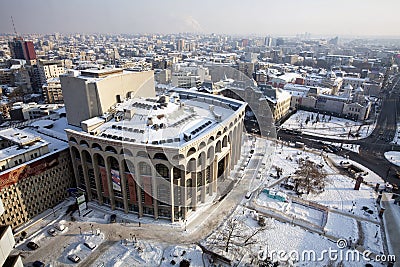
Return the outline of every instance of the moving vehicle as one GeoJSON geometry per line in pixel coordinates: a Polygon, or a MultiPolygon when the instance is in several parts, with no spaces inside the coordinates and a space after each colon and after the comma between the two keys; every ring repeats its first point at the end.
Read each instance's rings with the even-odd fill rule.
{"type": "Polygon", "coordinates": [[[75,254],[71,254],[66,257],[71,261],[75,263],[77,263],[81,260],[80,257],[75,254]]]}
{"type": "Polygon", "coordinates": [[[39,245],[34,242],[31,241],[27,243],[27,247],[32,250],[35,250],[39,248],[39,245]]]}

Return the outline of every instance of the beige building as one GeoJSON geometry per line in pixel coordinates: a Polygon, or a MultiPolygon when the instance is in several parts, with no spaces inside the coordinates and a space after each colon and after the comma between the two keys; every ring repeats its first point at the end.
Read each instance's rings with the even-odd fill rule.
{"type": "Polygon", "coordinates": [[[155,96],[154,85],[154,76],[153,71],[134,72],[124,71],[121,69],[105,69],[103,70],[88,70],[71,72],[65,75],[60,76],[64,101],[66,108],[68,123],[75,126],[79,126],[82,121],[98,116],[102,115],[108,111],[112,110],[115,105],[128,97],[150,97],[155,96]]]}
{"type": "Polygon", "coordinates": [[[73,187],[73,173],[69,153],[65,149],[59,152],[48,153],[46,157],[39,158],[0,173],[1,184],[0,185],[0,194],[4,205],[5,211],[0,218],[1,223],[9,225],[13,228],[17,227],[48,209],[53,207],[64,200],[68,196],[67,189],[73,187]]]}
{"type": "Polygon", "coordinates": [[[42,93],[46,104],[52,104],[63,103],[63,97],[62,92],[60,79],[58,77],[56,78],[52,78],[47,80],[46,85],[45,83],[42,87],[42,93]]]}
{"type": "Polygon", "coordinates": [[[64,66],[64,62],[60,60],[39,60],[37,63],[38,71],[41,85],[44,85],[47,81],[49,79],[58,77],[66,71],[64,66]]]}
{"type": "Polygon", "coordinates": [[[246,104],[239,101],[218,96],[196,92],[188,92],[184,90],[177,90],[173,93],[159,97],[125,99],[115,106],[115,113],[91,118],[82,122],[82,131],[67,130],[77,186],[86,191],[89,200],[96,200],[99,204],[108,206],[112,209],[120,209],[127,213],[134,213],[140,216],[151,216],[157,219],[164,218],[173,221],[183,220],[200,206],[212,202],[231,181],[228,176],[241,155],[243,121],[246,104]]]}

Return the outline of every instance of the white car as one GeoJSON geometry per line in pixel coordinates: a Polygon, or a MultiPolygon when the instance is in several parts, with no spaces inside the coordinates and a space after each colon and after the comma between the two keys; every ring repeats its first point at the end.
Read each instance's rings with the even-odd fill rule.
{"type": "Polygon", "coordinates": [[[60,231],[62,231],[66,228],[65,225],[60,223],[56,223],[54,226],[54,228],[55,228],[60,231]]]}

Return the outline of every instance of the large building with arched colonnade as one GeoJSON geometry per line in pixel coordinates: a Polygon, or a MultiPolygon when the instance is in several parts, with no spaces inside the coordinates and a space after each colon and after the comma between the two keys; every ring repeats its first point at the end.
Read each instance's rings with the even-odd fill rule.
{"type": "Polygon", "coordinates": [[[246,103],[225,97],[184,90],[175,90],[165,95],[154,97],[128,98],[115,105],[105,114],[81,122],[81,131],[66,129],[77,186],[86,192],[88,200],[130,213],[174,221],[183,220],[202,205],[209,203],[217,196],[220,183],[226,180],[241,154],[243,123],[246,103]]]}

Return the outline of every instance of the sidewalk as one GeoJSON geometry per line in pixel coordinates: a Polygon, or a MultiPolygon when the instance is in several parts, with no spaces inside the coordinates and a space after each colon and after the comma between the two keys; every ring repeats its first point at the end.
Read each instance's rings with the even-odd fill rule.
{"type": "Polygon", "coordinates": [[[393,205],[393,200],[391,200],[391,194],[383,193],[381,202],[381,206],[386,209],[383,216],[383,221],[384,223],[387,241],[388,244],[389,254],[396,255],[397,261],[394,266],[400,266],[400,237],[399,239],[400,233],[400,206],[393,205]]]}

